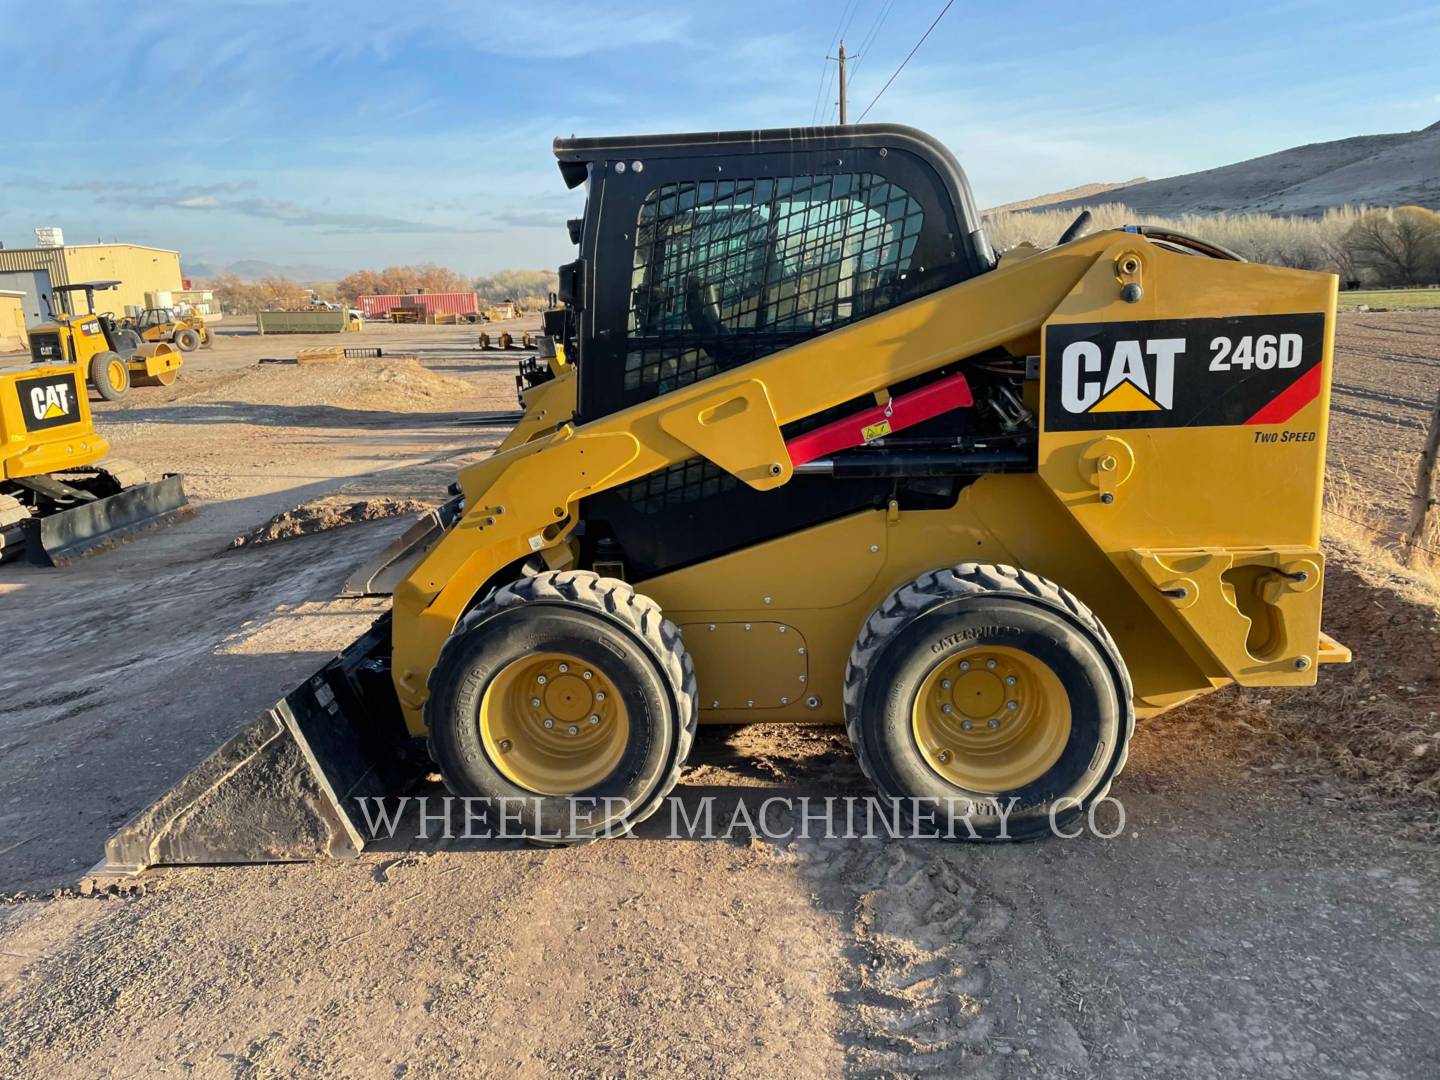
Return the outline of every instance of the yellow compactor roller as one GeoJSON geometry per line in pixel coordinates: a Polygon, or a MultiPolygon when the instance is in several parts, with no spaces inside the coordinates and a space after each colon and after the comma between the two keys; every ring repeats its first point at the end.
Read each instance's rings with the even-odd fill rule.
{"type": "Polygon", "coordinates": [[[521,426],[493,457],[469,467],[394,588],[392,610],[359,641],[234,738],[109,842],[109,869],[353,853],[369,840],[357,798],[393,794],[431,768],[460,796],[519,798],[531,833],[580,838],[632,824],[656,810],[677,779],[698,723],[843,723],[877,792],[946,819],[975,805],[969,824],[985,838],[1038,836],[1101,799],[1122,769],[1135,721],[1222,686],[1303,687],[1348,651],[1322,633],[1319,528],[1335,314],[1334,276],[1249,264],[1199,238],[1143,226],[1086,235],[1085,215],[1052,247],[992,252],[959,165],[943,146],[917,130],[882,125],[556,141],[564,182],[587,189],[585,215],[570,226],[579,256],[561,270],[563,360],[529,368],[521,426]],[[579,800],[601,804],[575,827],[579,800]]]}
{"type": "Polygon", "coordinates": [[[147,341],[131,328],[123,326],[111,312],[95,312],[95,294],[116,288],[120,281],[106,280],[54,286],[50,295],[50,319],[28,332],[32,358],[35,363],[78,365],[100,397],[113,402],[123,397],[133,385],[168,386],[175,382],[183,362],[180,352],[167,341],[147,341]],[[85,310],[80,312],[77,297],[84,294],[85,310]]]}

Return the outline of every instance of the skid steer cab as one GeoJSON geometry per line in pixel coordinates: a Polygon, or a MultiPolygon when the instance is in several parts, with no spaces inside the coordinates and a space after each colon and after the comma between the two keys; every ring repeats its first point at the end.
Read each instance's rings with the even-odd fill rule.
{"type": "Polygon", "coordinates": [[[38,364],[74,364],[80,368],[92,388],[105,400],[114,401],[123,398],[132,385],[169,386],[177,379],[183,359],[175,346],[166,342],[146,342],[135,331],[122,327],[113,314],[95,312],[95,293],[116,289],[120,281],[90,281],[53,287],[48,303],[50,319],[29,331],[32,360],[38,364]],[[79,297],[84,296],[84,311],[80,309],[79,297]]]}
{"type": "Polygon", "coordinates": [[[577,257],[561,269],[560,363],[521,378],[525,416],[498,453],[459,472],[456,497],[411,548],[388,614],[372,631],[252,724],[110,842],[112,868],[357,851],[369,838],[356,796],[398,793],[404,777],[436,767],[454,794],[520,805],[531,836],[579,840],[631,827],[656,811],[676,783],[699,723],[843,724],[862,769],[882,797],[952,836],[1015,840],[1061,832],[1116,785],[1136,721],[1223,686],[1304,687],[1349,652],[1321,631],[1324,560],[1318,544],[1337,286],[1335,276],[1248,263],[1199,237],[1145,226],[1090,233],[1085,213],[1051,246],[992,250],[959,164],[938,141],[909,127],[863,126],[556,140],[563,182],[587,190],[584,216],[568,224],[577,257]],[[313,792],[282,814],[270,801],[275,791],[313,792]]]}

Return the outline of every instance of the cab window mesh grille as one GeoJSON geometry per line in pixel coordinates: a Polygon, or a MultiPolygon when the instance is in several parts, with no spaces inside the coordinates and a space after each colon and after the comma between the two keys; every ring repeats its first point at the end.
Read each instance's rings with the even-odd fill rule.
{"type": "Polygon", "coordinates": [[[648,193],[638,215],[623,370],[624,403],[634,404],[740,365],[896,303],[923,228],[921,205],[896,184],[872,173],[787,178],[669,183],[648,193]]]}

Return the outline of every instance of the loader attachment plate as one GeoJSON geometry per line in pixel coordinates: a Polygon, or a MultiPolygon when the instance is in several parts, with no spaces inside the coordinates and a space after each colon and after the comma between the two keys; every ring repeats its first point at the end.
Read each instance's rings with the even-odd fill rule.
{"type": "Polygon", "coordinates": [[[421,515],[406,531],[375,558],[352,573],[341,588],[340,596],[347,597],[390,596],[397,584],[404,579],[446,529],[457,520],[461,512],[461,502],[457,497],[421,515]]]}
{"type": "Polygon", "coordinates": [[[172,474],[157,481],[126,488],[115,494],[79,504],[69,509],[28,519],[21,523],[27,559],[34,564],[60,567],[124,543],[141,533],[170,525],[195,513],[186,500],[182,475],[172,474]]]}
{"type": "Polygon", "coordinates": [[[388,616],[339,656],[253,720],[107,840],[104,860],[92,873],[103,876],[132,875],[152,866],[290,862],[357,855],[371,839],[357,799],[401,794],[421,772],[380,735],[388,709],[398,710],[384,665],[389,652],[388,616]]]}

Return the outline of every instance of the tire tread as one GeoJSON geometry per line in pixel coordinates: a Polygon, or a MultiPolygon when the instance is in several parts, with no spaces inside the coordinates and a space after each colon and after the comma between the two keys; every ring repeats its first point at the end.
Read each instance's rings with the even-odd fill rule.
{"type": "MultiPolygon", "coordinates": [[[[499,611],[529,604],[561,604],[583,608],[619,625],[638,638],[662,670],[673,691],[678,715],[682,718],[671,767],[645,805],[625,820],[635,825],[652,815],[676,786],[692,746],[699,718],[698,694],[693,661],[685,649],[680,629],[664,617],[658,604],[621,579],[604,577],[587,570],[545,571],[521,577],[497,589],[463,616],[432,667],[427,684],[432,695],[436,691],[437,673],[446,667],[446,653],[469,631],[499,611]]],[[[431,759],[436,760],[432,737],[426,736],[431,759]]]]}
{"type": "Polygon", "coordinates": [[[957,599],[999,594],[1024,597],[1065,614],[1093,635],[1109,659],[1120,680],[1120,704],[1124,713],[1123,736],[1115,765],[1086,802],[1091,803],[1106,797],[1113,781],[1125,767],[1135,724],[1132,681],[1127,667],[1111,635],[1096,615],[1069,590],[1035,573],[1004,564],[962,563],[950,568],[928,572],[894,590],[868,618],[853,647],[846,667],[843,708],[847,733],[865,777],[879,789],[878,773],[861,736],[861,704],[870,673],[889,641],[908,623],[932,608],[957,599]]]}

